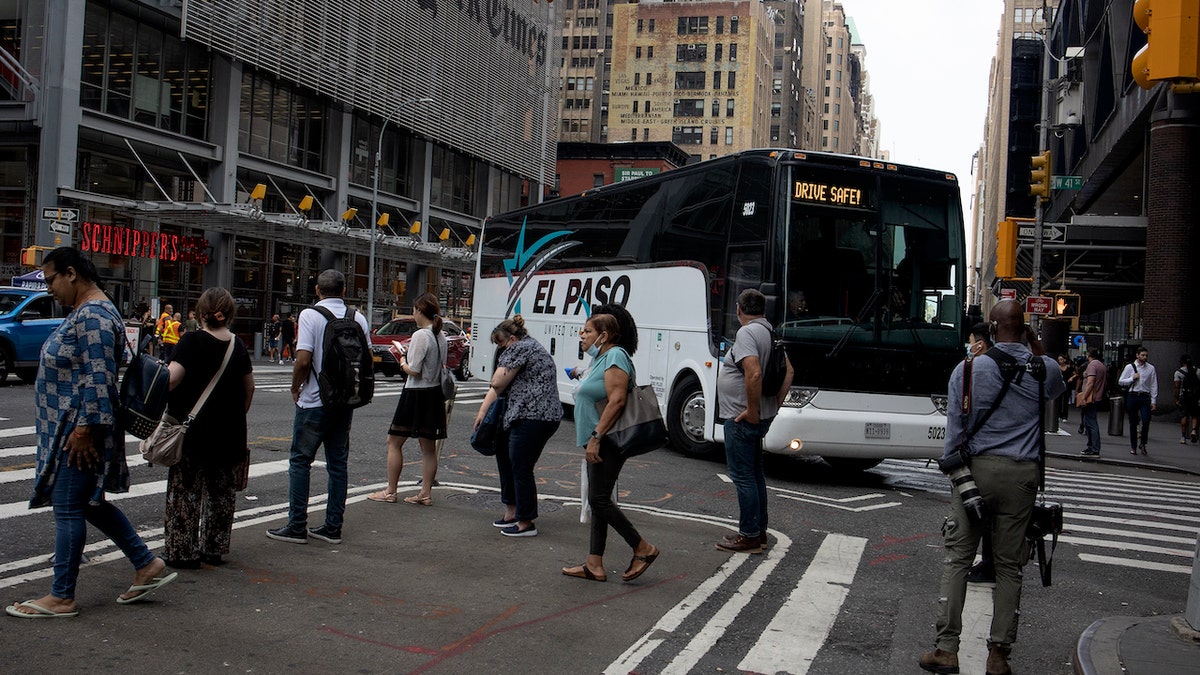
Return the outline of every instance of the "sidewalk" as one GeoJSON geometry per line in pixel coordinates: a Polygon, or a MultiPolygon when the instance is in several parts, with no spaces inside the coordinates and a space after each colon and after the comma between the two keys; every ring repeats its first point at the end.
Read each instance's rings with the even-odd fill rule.
{"type": "MultiPolygon", "coordinates": [[[[1200,633],[1192,629],[1182,615],[1146,617],[1110,617],[1098,620],[1086,629],[1079,638],[1074,659],[1074,672],[1080,675],[1156,675],[1162,673],[1200,673],[1200,633]]],[[[1125,417],[1122,437],[1108,435],[1109,412],[1100,412],[1098,418],[1101,434],[1101,455],[1097,457],[1080,456],[1080,452],[1086,444],[1085,437],[1079,433],[1080,411],[1072,408],[1067,422],[1061,423],[1058,434],[1047,434],[1047,455],[1056,459],[1109,465],[1138,467],[1158,471],[1200,476],[1200,444],[1179,444],[1180,430],[1177,414],[1154,415],[1150,425],[1147,455],[1132,455],[1129,451],[1129,419],[1125,417]]]]}

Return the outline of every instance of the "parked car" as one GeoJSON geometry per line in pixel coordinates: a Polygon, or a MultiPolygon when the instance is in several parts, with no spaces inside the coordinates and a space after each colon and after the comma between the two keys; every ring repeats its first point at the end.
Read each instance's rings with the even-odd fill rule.
{"type": "MultiPolygon", "coordinates": [[[[394,318],[371,333],[371,345],[376,371],[387,377],[398,375],[404,377],[398,362],[398,357],[393,342],[397,342],[406,348],[414,331],[418,329],[416,322],[411,316],[394,318]]],[[[457,379],[465,380],[470,376],[469,363],[470,343],[469,336],[453,321],[443,320],[443,330],[447,337],[448,352],[447,365],[454,372],[457,379]]]]}
{"type": "Polygon", "coordinates": [[[10,372],[15,372],[23,382],[32,383],[35,379],[43,345],[50,334],[63,320],[66,311],[45,291],[19,287],[1,286],[0,291],[0,384],[4,381],[10,372]]]}

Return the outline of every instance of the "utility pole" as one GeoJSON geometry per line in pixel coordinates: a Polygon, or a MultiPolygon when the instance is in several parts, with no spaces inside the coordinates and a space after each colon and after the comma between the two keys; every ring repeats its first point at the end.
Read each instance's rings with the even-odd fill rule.
{"type": "MultiPolygon", "coordinates": [[[[1052,56],[1048,41],[1049,27],[1045,24],[1042,29],[1043,54],[1042,75],[1042,99],[1039,129],[1039,151],[1046,164],[1040,169],[1045,171],[1045,194],[1038,196],[1036,204],[1030,296],[1040,295],[1041,289],[1043,238],[1043,232],[1045,205],[1049,200],[1051,194],[1048,188],[1052,174],[1052,163],[1048,148],[1052,99],[1052,90],[1050,81],[1052,56]]],[[[1032,315],[1031,326],[1036,331],[1040,330],[1040,315],[1032,315]]],[[[1043,2],[1043,17],[1050,17],[1045,1],[1043,2]]],[[[1031,192],[1036,193],[1036,185],[1031,187],[1031,192]]]]}

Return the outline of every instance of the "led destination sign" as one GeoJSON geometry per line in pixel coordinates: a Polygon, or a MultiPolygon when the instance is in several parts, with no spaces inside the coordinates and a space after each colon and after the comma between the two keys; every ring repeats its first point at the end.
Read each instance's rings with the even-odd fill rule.
{"type": "Polygon", "coordinates": [[[863,189],[855,187],[808,181],[795,181],[793,191],[793,199],[807,202],[837,206],[861,207],[866,205],[866,195],[863,189]]]}

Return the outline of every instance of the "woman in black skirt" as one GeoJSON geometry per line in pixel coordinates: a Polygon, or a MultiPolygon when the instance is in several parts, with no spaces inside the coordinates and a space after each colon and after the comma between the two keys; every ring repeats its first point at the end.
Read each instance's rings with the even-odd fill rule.
{"type": "Polygon", "coordinates": [[[407,349],[400,354],[399,365],[407,376],[388,434],[387,450],[387,488],[367,496],[369,500],[392,503],[397,501],[396,491],[403,464],[403,447],[408,437],[417,437],[422,455],[422,482],[419,494],[403,498],[406,503],[429,506],[432,502],[431,488],[434,483],[437,467],[436,441],[446,438],[447,423],[444,398],[440,385],[440,373],[446,360],[448,349],[438,302],[434,294],[426,293],[416,300],[413,316],[419,328],[413,334],[407,349]]]}

